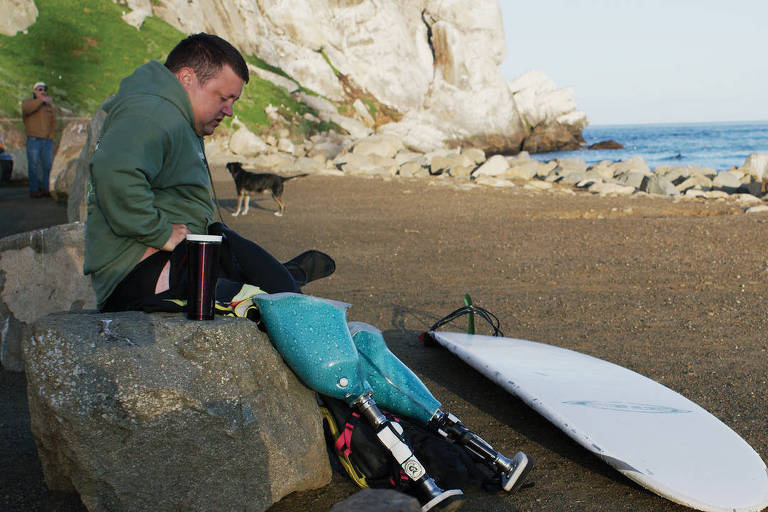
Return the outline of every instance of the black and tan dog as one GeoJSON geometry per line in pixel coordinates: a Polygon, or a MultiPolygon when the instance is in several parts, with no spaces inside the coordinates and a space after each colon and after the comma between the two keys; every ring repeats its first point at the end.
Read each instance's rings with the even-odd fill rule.
{"type": "Polygon", "coordinates": [[[238,196],[238,203],[237,210],[231,215],[238,216],[241,212],[241,208],[243,215],[248,214],[250,194],[270,192],[273,198],[279,206],[280,210],[273,213],[277,216],[282,216],[285,210],[285,206],[282,200],[282,196],[284,187],[283,183],[288,180],[300,177],[307,176],[307,174],[303,174],[287,177],[283,177],[275,174],[267,173],[255,173],[244,170],[240,162],[228,162],[226,167],[234,179],[238,196]],[[243,202],[245,205],[243,210],[243,202]]]}

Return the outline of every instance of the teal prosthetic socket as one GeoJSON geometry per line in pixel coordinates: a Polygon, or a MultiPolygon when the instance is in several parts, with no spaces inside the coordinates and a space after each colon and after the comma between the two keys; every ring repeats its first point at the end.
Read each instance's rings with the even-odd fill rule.
{"type": "Polygon", "coordinates": [[[380,330],[368,324],[360,322],[349,322],[349,328],[354,342],[359,353],[364,373],[373,390],[373,396],[379,406],[396,414],[416,419],[426,425],[440,409],[440,404],[416,375],[389,350],[380,330]]]}
{"type": "Polygon", "coordinates": [[[371,390],[362,370],[358,353],[352,340],[346,322],[346,304],[295,293],[280,293],[271,295],[258,295],[253,298],[257,303],[271,340],[286,362],[308,387],[320,393],[352,403],[357,399],[371,390]]]}

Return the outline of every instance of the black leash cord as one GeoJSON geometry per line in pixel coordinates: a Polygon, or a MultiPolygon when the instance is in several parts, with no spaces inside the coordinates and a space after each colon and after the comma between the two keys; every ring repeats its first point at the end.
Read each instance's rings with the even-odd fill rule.
{"type": "Polygon", "coordinates": [[[461,307],[445,316],[430,327],[429,331],[434,331],[445,324],[449,323],[462,316],[472,313],[487,321],[493,331],[493,336],[504,336],[500,328],[500,321],[494,314],[484,308],[474,305],[467,305],[461,307]]]}

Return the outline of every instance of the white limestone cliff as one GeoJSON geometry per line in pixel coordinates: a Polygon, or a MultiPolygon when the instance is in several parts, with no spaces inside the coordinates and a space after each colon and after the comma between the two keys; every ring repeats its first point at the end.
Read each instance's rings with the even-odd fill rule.
{"type": "Polygon", "coordinates": [[[443,146],[475,146],[493,152],[517,152],[536,126],[532,121],[539,120],[548,124],[569,123],[563,133],[579,135],[587,117],[576,109],[571,90],[550,90],[550,80],[541,78],[511,87],[498,69],[506,54],[503,26],[498,0],[314,0],[152,0],[126,0],[126,6],[136,11],[125,16],[134,23],[142,19],[148,7],[153,13],[186,33],[205,31],[220,35],[248,54],[253,54],[282,69],[304,86],[334,101],[355,101],[350,88],[365,92],[404,115],[399,122],[378,127],[379,131],[398,135],[413,149],[427,150],[443,146]],[[540,93],[529,82],[546,86],[540,93]]]}
{"type": "Polygon", "coordinates": [[[24,31],[36,21],[38,14],[38,10],[33,0],[0,0],[0,34],[11,36],[24,31]]]}

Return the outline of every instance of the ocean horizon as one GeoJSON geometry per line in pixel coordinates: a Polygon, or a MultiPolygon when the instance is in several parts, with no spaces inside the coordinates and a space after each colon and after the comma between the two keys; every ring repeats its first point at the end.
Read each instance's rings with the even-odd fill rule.
{"type": "Polygon", "coordinates": [[[624,161],[637,156],[641,156],[652,170],[660,166],[685,166],[692,165],[722,171],[743,165],[748,155],[752,153],[768,153],[768,121],[722,121],[718,122],[704,122],[590,125],[582,131],[587,146],[606,140],[613,140],[623,145],[625,149],[615,150],[582,150],[535,154],[530,156],[542,161],[548,161],[557,158],[576,158],[584,160],[588,165],[603,161],[624,161]]]}

